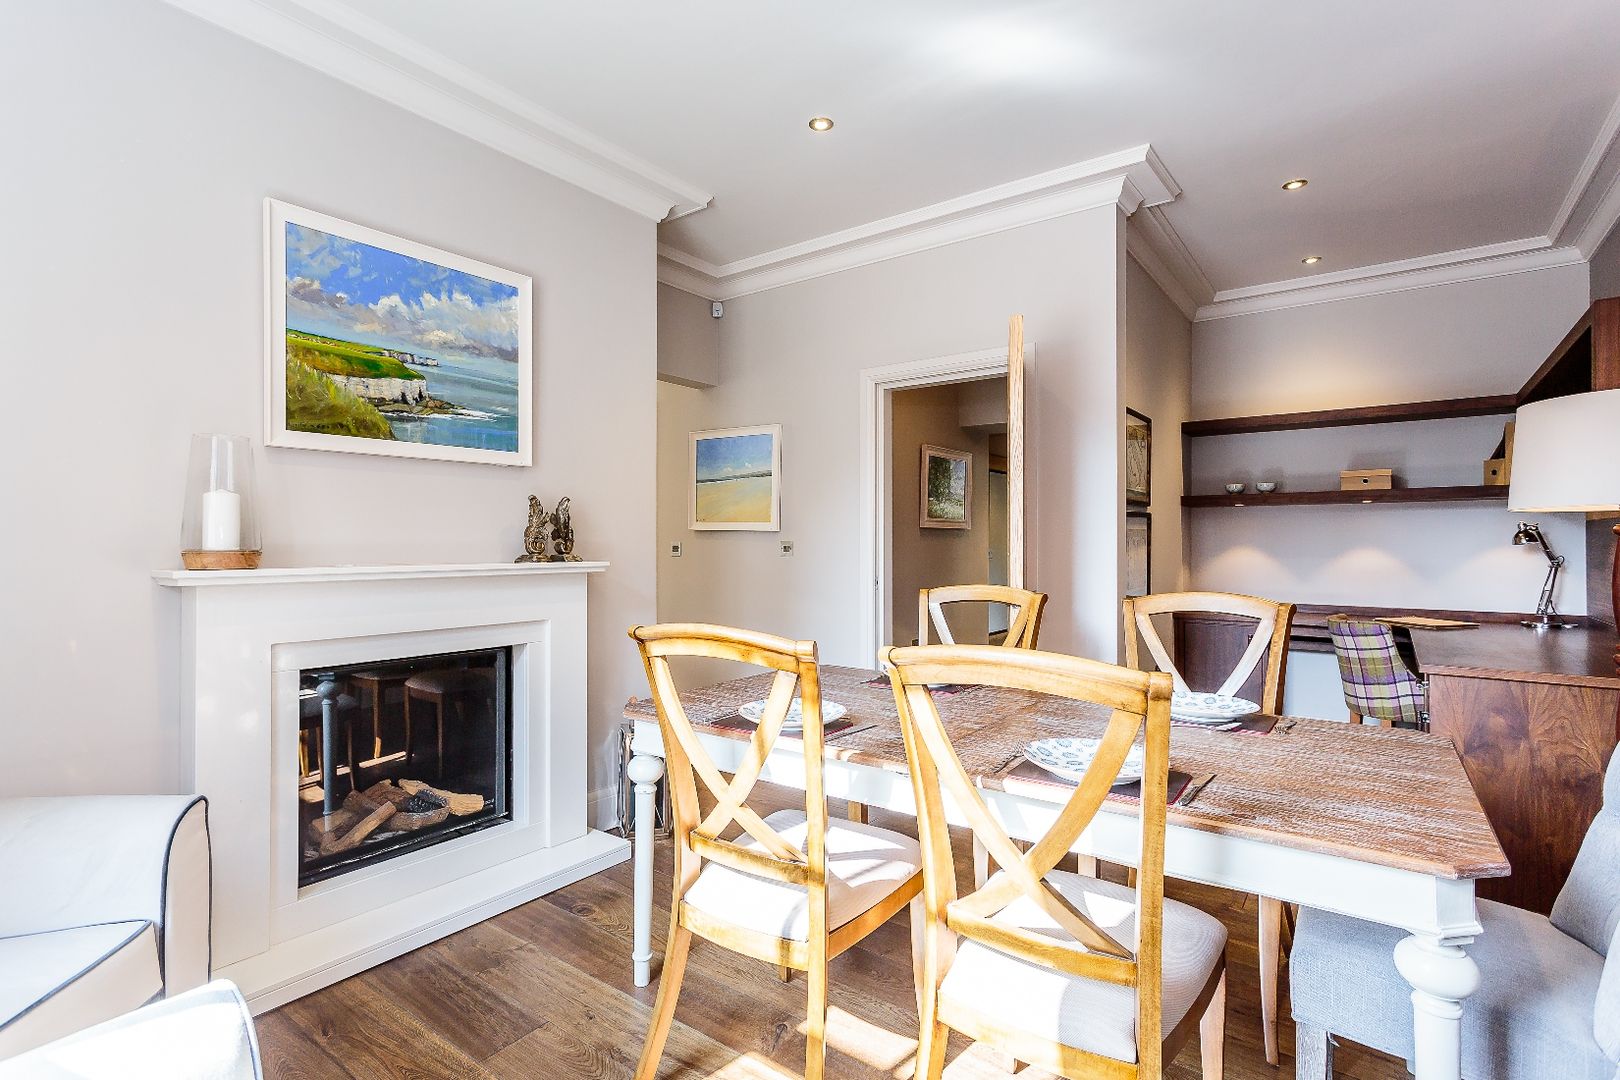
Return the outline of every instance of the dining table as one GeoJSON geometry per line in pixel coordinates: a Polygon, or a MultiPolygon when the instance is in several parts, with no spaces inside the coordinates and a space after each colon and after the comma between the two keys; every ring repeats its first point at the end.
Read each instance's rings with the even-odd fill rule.
{"type": "MultiPolygon", "coordinates": [[[[1465,949],[1482,931],[1476,912],[1475,881],[1508,875],[1511,868],[1450,741],[1428,733],[1300,718],[1250,716],[1240,726],[1172,721],[1164,874],[1343,914],[1406,930],[1393,955],[1398,971],[1412,986],[1415,1074],[1421,1080],[1459,1080],[1462,1011],[1482,976],[1465,949]]],[[[1023,749],[1038,738],[1100,736],[1110,714],[1102,707],[1020,690],[972,686],[936,688],[932,694],[953,744],[987,805],[1014,838],[1037,839],[1055,820],[1075,786],[1026,760],[1023,749]]],[[[820,669],[821,697],[848,710],[842,721],[825,729],[823,775],[826,796],[912,815],[915,807],[898,712],[888,680],[880,671],[825,665],[820,669]]],[[[636,986],[651,980],[654,846],[657,784],[664,771],[662,735],[652,700],[638,698],[624,710],[634,729],[628,774],[635,792],[633,966],[636,986]]],[[[765,673],[680,692],[682,703],[704,749],[723,773],[736,769],[754,729],[737,710],[766,696],[773,675],[765,673]]],[[[1134,867],[1141,847],[1138,801],[1127,789],[1116,789],[1071,848],[1080,855],[1134,867]]],[[[765,760],[761,780],[802,790],[805,786],[804,743],[782,735],[765,760]]],[[[947,798],[947,816],[955,825],[966,823],[947,798]]]]}

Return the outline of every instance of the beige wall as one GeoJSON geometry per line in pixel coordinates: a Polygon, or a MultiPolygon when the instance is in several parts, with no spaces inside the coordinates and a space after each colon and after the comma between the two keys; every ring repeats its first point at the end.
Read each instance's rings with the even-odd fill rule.
{"type": "Polygon", "coordinates": [[[1151,586],[1156,593],[1183,589],[1186,577],[1182,506],[1183,474],[1181,423],[1188,418],[1191,335],[1191,323],[1133,258],[1127,261],[1126,290],[1126,351],[1125,404],[1152,419],[1151,503],[1148,508],[1152,516],[1151,586]]]}
{"type": "Polygon", "coordinates": [[[1593,300],[1620,296],[1620,228],[1610,234],[1594,253],[1589,265],[1590,273],[1590,293],[1593,300]]]}
{"type": "Polygon", "coordinates": [[[529,274],[534,278],[535,462],[524,469],[277,449],[258,452],[267,565],[509,561],[520,549],[527,494],[573,497],[579,553],[614,565],[590,584],[591,787],[610,783],[611,736],[626,697],[645,686],[623,628],[654,616],[655,237],[652,223],[156,1],[70,2],[6,7],[0,18],[0,66],[13,86],[51,87],[8,115],[8,140],[29,150],[0,170],[0,198],[27,211],[9,221],[0,273],[8,348],[7,394],[17,405],[0,428],[0,460],[7,463],[0,559],[13,570],[0,616],[0,683],[5,689],[0,789],[9,794],[173,790],[178,782],[176,597],[151,583],[151,570],[177,566],[181,492],[191,432],[236,432],[262,440],[262,201],[268,194],[529,274]]]}
{"type": "Polygon", "coordinates": [[[658,283],[657,290],[658,377],[663,380],[686,386],[700,388],[714,385],[719,380],[720,360],[720,320],[712,317],[710,300],[658,283]]]}
{"type": "MultiPolygon", "coordinates": [[[[891,397],[892,528],[892,632],[886,643],[911,645],[919,633],[917,602],[919,589],[954,584],[978,583],[987,580],[990,532],[988,435],[963,428],[963,405],[979,403],[977,397],[965,402],[962,383],[895,391],[891,397]],[[921,470],[921,448],[925,444],[973,454],[969,529],[921,528],[919,521],[921,470]]],[[[963,643],[985,643],[988,633],[986,608],[967,604],[949,614],[954,639],[963,643]]],[[[999,386],[1005,401],[1005,380],[987,380],[983,386],[999,386]]]]}
{"type": "MultiPolygon", "coordinates": [[[[1588,281],[1584,264],[1495,278],[1194,323],[1191,412],[1201,418],[1399,402],[1510,392],[1518,389],[1586,308],[1588,281]]],[[[1192,510],[1187,516],[1189,571],[1193,587],[1252,593],[1302,603],[1503,611],[1533,610],[1546,565],[1537,553],[1510,545],[1517,516],[1497,504],[1416,505],[1393,507],[1332,506],[1192,510]]],[[[1191,490],[1216,493],[1227,480],[1279,479],[1285,489],[1334,488],[1341,468],[1391,467],[1411,485],[1477,484],[1506,417],[1197,439],[1190,443],[1191,490]]],[[[1289,709],[1309,715],[1344,716],[1332,657],[1301,653],[1290,662],[1289,709]]],[[[1569,613],[1584,612],[1584,529],[1570,514],[1542,517],[1551,544],[1570,560],[1558,603],[1569,613]]]]}
{"type": "Polygon", "coordinates": [[[659,394],[659,614],[664,619],[710,619],[818,640],[826,662],[872,666],[864,641],[861,568],[860,371],[1004,345],[1009,314],[1022,312],[1037,355],[1030,367],[1032,585],[1052,593],[1042,636],[1051,647],[1115,659],[1123,525],[1118,506],[1122,471],[1122,333],[1123,218],[1113,205],[732,300],[721,323],[722,371],[718,386],[701,391],[663,384],[659,394]],[[767,422],[784,425],[783,538],[795,541],[795,556],[779,557],[775,533],[689,533],[685,520],[686,438],[690,430],[767,422]],[[683,542],[683,558],[669,558],[668,545],[683,542]]]}

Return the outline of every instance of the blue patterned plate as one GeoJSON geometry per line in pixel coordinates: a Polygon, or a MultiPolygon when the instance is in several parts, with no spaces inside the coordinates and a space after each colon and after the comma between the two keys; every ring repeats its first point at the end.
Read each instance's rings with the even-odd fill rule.
{"type": "MultiPolygon", "coordinates": [[[[783,727],[783,731],[801,731],[803,726],[802,699],[795,696],[790,706],[783,727]]],[[[847,713],[846,707],[838,703],[823,699],[821,708],[823,727],[832,724],[843,718],[847,713]]],[[[766,705],[766,700],[755,700],[739,706],[738,713],[746,719],[756,724],[761,721],[766,705]]]]}
{"type": "Polygon", "coordinates": [[[1221,723],[1228,722],[1260,711],[1259,703],[1229,695],[1210,693],[1175,691],[1172,696],[1171,713],[1175,719],[1196,722],[1221,723]]]}
{"type": "MultiPolygon", "coordinates": [[[[1043,739],[1032,742],[1025,748],[1024,755],[1029,761],[1054,774],[1070,781],[1079,782],[1095,757],[1100,740],[1093,738],[1059,737],[1043,739]]],[[[1114,782],[1115,786],[1140,781],[1144,772],[1144,747],[1137,744],[1132,746],[1114,782]]]]}

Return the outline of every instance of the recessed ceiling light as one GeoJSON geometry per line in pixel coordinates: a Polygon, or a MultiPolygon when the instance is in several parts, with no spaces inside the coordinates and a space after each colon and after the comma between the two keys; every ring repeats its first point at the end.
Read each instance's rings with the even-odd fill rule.
{"type": "Polygon", "coordinates": [[[808,125],[811,130],[818,132],[823,132],[831,130],[834,126],[834,122],[831,118],[823,116],[816,116],[809,120],[808,125]]]}
{"type": "Polygon", "coordinates": [[[1301,262],[1306,265],[1314,265],[1322,261],[1322,256],[1316,255],[1310,255],[1302,259],[1301,262]]]}
{"type": "Polygon", "coordinates": [[[1283,190],[1290,191],[1300,190],[1308,185],[1309,180],[1304,178],[1294,178],[1282,184],[1283,190]]]}

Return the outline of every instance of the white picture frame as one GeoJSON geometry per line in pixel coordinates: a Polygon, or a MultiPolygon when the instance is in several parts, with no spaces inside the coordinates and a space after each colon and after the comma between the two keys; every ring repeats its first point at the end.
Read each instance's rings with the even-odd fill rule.
{"type": "Polygon", "coordinates": [[[691,431],[689,441],[688,525],[693,531],[747,531],[776,532],[781,531],[782,441],[780,424],[691,431]]]}
{"type": "MultiPolygon", "coordinates": [[[[264,204],[265,244],[265,359],[264,396],[265,442],[268,446],[471,463],[529,467],[533,461],[533,286],[529,276],[269,197],[264,204]],[[489,354],[476,356],[457,354],[453,345],[444,356],[465,355],[446,365],[441,358],[409,351],[409,366],[424,383],[426,403],[411,403],[411,422],[439,422],[433,434],[416,441],[396,437],[394,420],[383,435],[336,434],[288,426],[288,332],[301,335],[301,328],[289,327],[288,225],[309,229],[407,261],[416,259],[452,274],[466,275],[487,285],[501,319],[499,348],[485,340],[461,339],[489,354]],[[444,367],[443,380],[454,380],[462,363],[484,365],[499,373],[496,380],[467,378],[460,385],[478,387],[479,400],[463,402],[433,398],[434,367],[444,367]],[[511,443],[515,423],[515,446],[490,449],[470,442],[511,443]],[[515,364],[513,387],[507,388],[506,364],[515,364]],[[436,437],[465,442],[424,441],[436,437]]],[[[397,294],[369,306],[384,317],[386,303],[424,304],[422,295],[404,298],[397,294]]],[[[336,289],[317,293],[323,303],[335,306],[336,298],[358,310],[358,302],[336,289]]],[[[308,336],[322,346],[348,344],[323,331],[308,336]]],[[[478,305],[478,299],[448,291],[438,300],[478,305]]],[[[327,282],[300,277],[306,289],[324,290],[327,282]]],[[[375,341],[364,343],[364,349],[385,353],[389,347],[375,341]]],[[[454,335],[439,329],[440,340],[454,340],[454,335]]]]}

